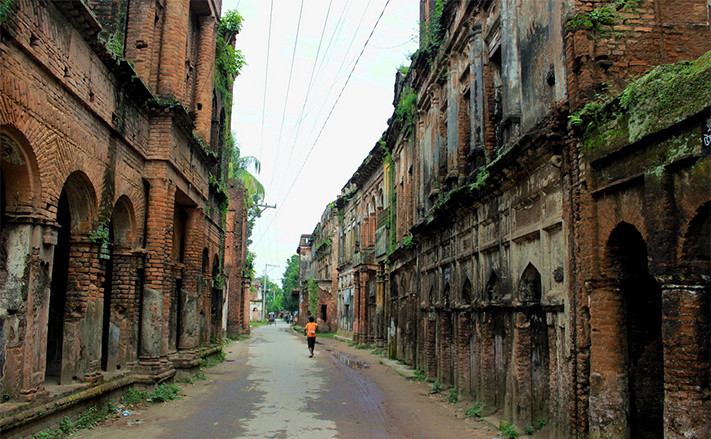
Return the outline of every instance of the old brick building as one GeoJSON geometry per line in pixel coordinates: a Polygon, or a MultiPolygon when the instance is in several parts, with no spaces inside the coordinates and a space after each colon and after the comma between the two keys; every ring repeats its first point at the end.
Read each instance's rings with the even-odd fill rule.
{"type": "MultiPolygon", "coordinates": [[[[194,367],[199,359],[199,348],[221,337],[227,327],[232,333],[246,330],[242,320],[227,320],[223,216],[228,196],[222,188],[226,167],[221,135],[229,99],[213,89],[221,0],[34,1],[16,0],[0,29],[0,113],[2,176],[0,255],[0,388],[14,400],[31,400],[46,394],[47,385],[100,382],[118,373],[149,381],[170,378],[177,369],[194,367]]],[[[230,218],[230,238],[243,239],[243,205],[230,218]]],[[[236,289],[229,288],[229,301],[242,302],[239,277],[236,289]]],[[[242,263],[244,252],[239,248],[231,266],[242,263]]]]}
{"type": "Polygon", "coordinates": [[[542,428],[551,438],[708,437],[711,431],[709,260],[711,191],[708,154],[702,154],[702,131],[711,129],[711,31],[708,5],[702,0],[674,2],[659,0],[596,1],[421,0],[421,45],[408,71],[397,74],[394,112],[387,130],[335,201],[341,236],[338,263],[339,292],[352,291],[355,317],[352,338],[359,343],[386,344],[389,355],[425,371],[427,377],[457,389],[459,394],[483,403],[483,410],[524,428],[542,428]]]}

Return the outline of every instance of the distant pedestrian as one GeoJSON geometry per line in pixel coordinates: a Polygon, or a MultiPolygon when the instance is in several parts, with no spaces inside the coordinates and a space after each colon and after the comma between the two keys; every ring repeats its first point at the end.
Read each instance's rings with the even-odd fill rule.
{"type": "Polygon", "coordinates": [[[310,354],[309,357],[313,357],[314,348],[315,346],[317,325],[314,321],[314,317],[309,317],[309,323],[307,323],[304,329],[304,332],[307,337],[307,343],[310,354]]]}

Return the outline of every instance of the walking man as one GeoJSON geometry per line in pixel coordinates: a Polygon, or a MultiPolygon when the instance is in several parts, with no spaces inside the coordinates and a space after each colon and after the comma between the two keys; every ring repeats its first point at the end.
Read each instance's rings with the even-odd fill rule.
{"type": "Polygon", "coordinates": [[[304,330],[305,334],[307,337],[307,343],[310,354],[309,357],[313,357],[313,354],[315,345],[317,324],[314,321],[314,317],[309,317],[309,323],[306,324],[304,330]]]}

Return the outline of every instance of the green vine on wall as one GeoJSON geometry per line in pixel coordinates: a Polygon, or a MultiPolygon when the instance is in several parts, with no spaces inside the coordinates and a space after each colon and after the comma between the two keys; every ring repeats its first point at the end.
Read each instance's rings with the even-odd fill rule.
{"type": "Polygon", "coordinates": [[[402,124],[405,129],[411,129],[415,127],[416,113],[416,109],[417,95],[411,87],[404,87],[397,106],[395,110],[395,121],[402,124]]]}
{"type": "Polygon", "coordinates": [[[232,96],[232,84],[235,78],[246,64],[245,59],[241,51],[233,47],[233,42],[234,38],[241,30],[243,19],[239,13],[235,10],[230,10],[225,13],[221,20],[216,41],[215,66],[215,76],[214,80],[215,88],[222,93],[226,100],[231,102],[232,96]]]}
{"type": "Polygon", "coordinates": [[[15,3],[15,0],[0,0],[0,24],[4,23],[10,15],[12,11],[13,7],[15,3]]]}
{"type": "Polygon", "coordinates": [[[316,317],[318,302],[318,293],[319,289],[317,284],[314,279],[309,279],[308,284],[308,290],[309,310],[312,316],[316,317]]]}
{"type": "Polygon", "coordinates": [[[444,38],[444,29],[441,23],[442,14],[447,0],[436,0],[428,21],[420,23],[422,40],[421,44],[422,50],[427,51],[434,49],[436,50],[442,42],[444,38]]]}

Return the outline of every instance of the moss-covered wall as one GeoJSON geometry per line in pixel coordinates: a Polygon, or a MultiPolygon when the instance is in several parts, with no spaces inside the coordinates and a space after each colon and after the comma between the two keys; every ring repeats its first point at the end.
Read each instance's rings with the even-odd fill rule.
{"type": "MultiPolygon", "coordinates": [[[[606,103],[592,102],[571,118],[571,125],[582,130],[583,147],[582,152],[586,159],[591,161],[602,157],[627,145],[632,144],[681,122],[711,106],[711,50],[695,61],[659,66],[643,77],[629,84],[623,93],[606,103]]],[[[665,156],[677,156],[684,153],[686,148],[693,148],[700,140],[678,138],[668,143],[670,150],[660,152],[665,156]]]]}

